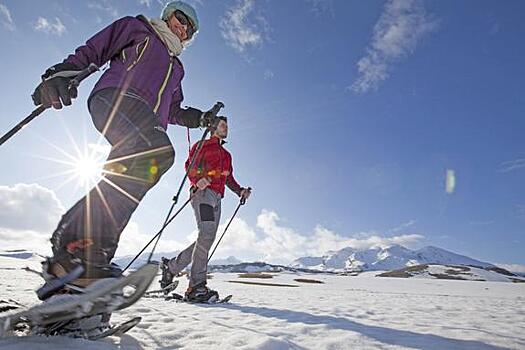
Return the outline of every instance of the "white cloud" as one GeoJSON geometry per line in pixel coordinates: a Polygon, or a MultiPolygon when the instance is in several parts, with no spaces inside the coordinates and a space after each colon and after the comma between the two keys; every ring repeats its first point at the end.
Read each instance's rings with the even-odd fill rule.
{"type": "MultiPolygon", "coordinates": [[[[49,241],[52,233],[65,210],[53,191],[37,184],[18,184],[12,187],[0,186],[0,240],[2,249],[25,249],[46,255],[50,254],[51,245],[49,241]]],[[[117,253],[118,256],[133,254],[137,253],[153,236],[156,232],[141,233],[137,223],[132,221],[126,227],[121,236],[117,253]]],[[[184,249],[190,242],[184,242],[162,239],[161,244],[163,251],[174,251],[184,249]]]]}
{"type": "Polygon", "coordinates": [[[221,33],[226,42],[237,51],[240,53],[244,52],[248,47],[255,47],[259,45],[264,41],[265,33],[267,29],[266,21],[262,16],[254,14],[254,0],[238,0],[236,6],[227,11],[226,15],[220,22],[221,33]]]}
{"type": "Polygon", "coordinates": [[[417,222],[414,220],[409,220],[408,222],[400,224],[400,225],[390,230],[392,232],[398,232],[406,229],[414,225],[417,222]]]}
{"type": "MultiPolygon", "coordinates": [[[[130,221],[122,233],[120,237],[118,248],[115,255],[120,256],[133,255],[138,253],[151,239],[157,232],[141,233],[137,222],[130,221]]],[[[170,252],[182,250],[188,246],[190,242],[181,242],[169,240],[164,237],[159,243],[156,251],[170,252]]],[[[154,242],[148,248],[147,252],[152,250],[154,242]]]]}
{"type": "Polygon", "coordinates": [[[499,167],[498,171],[504,173],[516,170],[521,168],[525,168],[525,158],[519,158],[521,159],[517,159],[509,161],[502,162],[499,167]]]}
{"type": "Polygon", "coordinates": [[[102,0],[98,1],[91,1],[87,3],[88,8],[97,12],[102,12],[109,16],[113,18],[115,18],[119,16],[119,12],[118,11],[115,7],[110,0],[102,0]]]}
{"type": "MultiPolygon", "coordinates": [[[[305,256],[320,256],[331,250],[339,250],[346,247],[351,247],[359,249],[365,249],[375,246],[386,246],[394,244],[409,246],[418,242],[424,237],[417,234],[409,234],[390,237],[383,237],[374,233],[364,233],[348,237],[339,234],[320,226],[316,227],[311,235],[304,235],[289,227],[281,226],[278,214],[273,211],[264,210],[258,215],[256,228],[252,228],[243,220],[239,218],[234,219],[214,257],[218,258],[232,255],[244,260],[263,260],[267,262],[287,264],[297,258],[305,256]]],[[[195,239],[197,232],[193,232],[189,240],[195,239]]],[[[220,235],[225,227],[221,226],[218,231],[220,235]]]]}
{"type": "Polygon", "coordinates": [[[9,10],[4,4],[0,4],[0,22],[4,28],[5,28],[10,31],[13,31],[15,27],[14,28],[14,23],[11,14],[9,10]]]}
{"type": "Polygon", "coordinates": [[[321,17],[323,15],[328,14],[331,18],[335,17],[335,14],[332,0],[306,0],[306,1],[310,6],[310,11],[316,15],[317,17],[321,17]]]}
{"type": "Polygon", "coordinates": [[[264,80],[269,80],[273,79],[274,75],[274,72],[269,69],[266,69],[264,73],[264,80]]]}
{"type": "Polygon", "coordinates": [[[41,17],[40,16],[34,26],[34,29],[48,34],[54,34],[52,35],[62,36],[67,30],[59,18],[55,17],[55,21],[54,23],[50,22],[47,18],[41,17]]]}
{"type": "Polygon", "coordinates": [[[3,249],[25,249],[37,252],[43,254],[49,254],[50,250],[50,246],[49,239],[59,220],[61,215],[65,210],[53,191],[37,184],[17,184],[11,187],[7,186],[0,186],[0,241],[3,249]]]}
{"type": "Polygon", "coordinates": [[[4,186],[0,186],[0,227],[17,230],[30,230],[40,232],[48,232],[54,229],[61,215],[65,210],[53,191],[37,184],[17,184],[12,187],[4,186]]]}
{"type": "Polygon", "coordinates": [[[367,49],[367,54],[359,60],[357,64],[359,75],[358,79],[354,82],[351,88],[354,92],[363,93],[367,92],[373,89],[377,89],[380,83],[389,77],[390,66],[396,61],[412,53],[420,40],[428,33],[434,31],[437,27],[437,22],[426,13],[421,0],[388,0],[380,17],[373,30],[372,41],[367,49]]]}
{"type": "Polygon", "coordinates": [[[151,3],[152,0],[139,0],[139,4],[143,5],[147,7],[150,7],[151,3]]]}

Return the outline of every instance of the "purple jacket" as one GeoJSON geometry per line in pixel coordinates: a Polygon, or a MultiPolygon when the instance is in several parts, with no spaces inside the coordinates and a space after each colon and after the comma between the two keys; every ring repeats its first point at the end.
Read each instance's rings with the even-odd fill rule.
{"type": "Polygon", "coordinates": [[[131,91],[138,95],[153,109],[154,113],[158,116],[163,127],[167,128],[168,123],[177,124],[177,115],[180,110],[180,104],[183,99],[181,83],[184,73],[182,64],[176,56],[171,57],[167,49],[145,17],[141,16],[135,17],[127,16],[116,21],[96,34],[86,42],[86,44],[77,48],[74,54],[69,55],[63,62],[72,64],[82,69],[93,63],[100,67],[110,60],[110,66],[95,85],[90,97],[97,91],[110,87],[131,91]]]}

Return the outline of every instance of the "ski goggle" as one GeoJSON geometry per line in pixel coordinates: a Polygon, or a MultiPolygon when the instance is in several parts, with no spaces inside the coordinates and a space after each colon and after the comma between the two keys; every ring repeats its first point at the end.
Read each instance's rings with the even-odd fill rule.
{"type": "Polygon", "coordinates": [[[194,28],[191,22],[188,18],[182,11],[178,10],[176,10],[174,14],[177,19],[181,24],[186,26],[186,34],[189,40],[191,39],[195,32],[194,28]]]}

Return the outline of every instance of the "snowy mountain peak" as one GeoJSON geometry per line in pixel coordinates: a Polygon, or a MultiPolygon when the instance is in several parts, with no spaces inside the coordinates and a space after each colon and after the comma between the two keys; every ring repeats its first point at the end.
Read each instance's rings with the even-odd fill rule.
{"type": "Polygon", "coordinates": [[[493,266],[493,264],[488,263],[477,260],[466,256],[451,252],[441,248],[433,246],[427,246],[415,251],[418,261],[425,263],[453,264],[468,265],[482,267],[482,268],[493,266]]]}
{"type": "Polygon", "coordinates": [[[242,261],[237,258],[233,256],[230,256],[224,259],[217,259],[211,260],[209,265],[236,265],[242,263],[242,261]]]}
{"type": "Polygon", "coordinates": [[[290,266],[297,268],[305,268],[326,271],[358,271],[381,270],[392,270],[420,264],[444,264],[467,265],[483,267],[489,267],[494,265],[436,247],[432,246],[428,246],[415,251],[398,244],[394,244],[386,247],[375,246],[368,249],[356,249],[349,247],[336,251],[331,251],[320,257],[306,257],[295,260],[290,266]]]}

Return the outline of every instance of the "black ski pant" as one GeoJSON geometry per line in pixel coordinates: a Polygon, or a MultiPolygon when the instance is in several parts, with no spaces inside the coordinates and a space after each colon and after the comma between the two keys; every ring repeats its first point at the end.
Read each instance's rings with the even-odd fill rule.
{"type": "Polygon", "coordinates": [[[119,90],[109,88],[99,91],[90,98],[89,108],[93,123],[112,146],[109,156],[105,164],[101,181],[63,215],[51,239],[54,257],[59,262],[63,259],[80,258],[85,264],[93,266],[109,264],[115,253],[120,235],[141,200],[149,190],[158,182],[160,178],[174,163],[175,152],[164,129],[159,126],[158,120],[150,107],[137,96],[130,93],[123,93],[119,90]]]}

